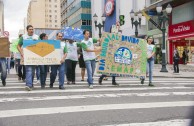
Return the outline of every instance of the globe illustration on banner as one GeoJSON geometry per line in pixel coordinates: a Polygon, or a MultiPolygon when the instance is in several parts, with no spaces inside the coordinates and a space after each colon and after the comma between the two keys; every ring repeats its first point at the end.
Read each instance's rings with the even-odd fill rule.
{"type": "Polygon", "coordinates": [[[114,58],[116,63],[126,64],[130,65],[132,61],[132,53],[128,48],[124,47],[120,47],[115,53],[114,58]]]}

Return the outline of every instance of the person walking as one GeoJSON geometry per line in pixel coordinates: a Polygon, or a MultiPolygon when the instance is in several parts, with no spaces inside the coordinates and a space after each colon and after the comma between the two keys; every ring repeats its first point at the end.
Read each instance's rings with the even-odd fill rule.
{"type": "MultiPolygon", "coordinates": [[[[38,40],[39,36],[38,38],[38,35],[34,34],[34,30],[32,25],[28,25],[26,28],[27,32],[27,34],[25,34],[20,38],[17,48],[20,53],[22,58],[24,58],[24,55],[22,47],[24,40],[38,40]]],[[[37,66],[33,65],[25,65],[26,69],[26,86],[25,88],[27,91],[31,91],[33,87],[33,83],[35,71],[35,67],[37,66]]]]}
{"type": "Polygon", "coordinates": [[[50,81],[50,88],[53,88],[53,85],[55,81],[57,75],[57,71],[59,71],[59,89],[65,89],[64,85],[65,73],[65,59],[67,54],[65,52],[65,44],[66,43],[62,42],[62,33],[57,33],[56,36],[56,40],[60,40],[61,42],[61,64],[59,65],[51,65],[50,81]]]}
{"type": "Polygon", "coordinates": [[[185,48],[182,55],[183,64],[186,65],[188,60],[188,53],[189,51],[185,48]]]}
{"type": "Polygon", "coordinates": [[[66,67],[67,69],[66,74],[67,80],[67,84],[71,84],[69,83],[75,84],[75,79],[76,73],[75,75],[75,70],[77,63],[78,59],[77,46],[81,46],[81,43],[77,43],[72,41],[74,40],[69,40],[69,42],[66,42],[65,51],[65,52],[67,55],[65,62],[66,67]]]}
{"type": "MultiPolygon", "coordinates": [[[[40,71],[40,76],[39,74],[40,78],[41,89],[45,89],[46,84],[46,80],[47,76],[48,66],[46,65],[39,65],[38,67],[40,71]]],[[[39,38],[41,39],[39,40],[48,40],[48,36],[44,33],[40,34],[39,38]]]]}
{"type": "Polygon", "coordinates": [[[95,71],[96,65],[96,60],[95,62],[96,56],[94,52],[98,52],[102,50],[100,49],[96,49],[94,48],[94,44],[92,44],[97,42],[97,40],[95,39],[90,38],[90,34],[89,30],[85,30],[83,31],[84,39],[81,43],[82,43],[82,48],[84,60],[86,66],[88,79],[87,80],[90,89],[93,89],[93,76],[95,71]]]}
{"type": "MultiPolygon", "coordinates": [[[[146,75],[149,74],[149,86],[155,86],[152,84],[153,74],[154,61],[154,57],[156,50],[153,39],[153,37],[149,36],[147,39],[147,62],[146,75]]],[[[144,83],[145,78],[141,78],[141,84],[145,84],[144,83]]]]}
{"type": "Polygon", "coordinates": [[[80,47],[78,47],[78,52],[79,56],[78,60],[79,62],[79,66],[81,69],[81,77],[82,77],[81,81],[84,81],[85,73],[86,65],[85,67],[85,62],[84,62],[82,48],[80,47]]]}
{"type": "Polygon", "coordinates": [[[5,69],[7,69],[6,62],[6,58],[0,58],[0,68],[1,72],[0,70],[1,74],[1,78],[2,84],[4,86],[6,86],[7,70],[5,69]]]}
{"type": "Polygon", "coordinates": [[[174,69],[174,73],[179,73],[179,62],[180,58],[179,53],[176,53],[173,58],[173,63],[174,69]]]}

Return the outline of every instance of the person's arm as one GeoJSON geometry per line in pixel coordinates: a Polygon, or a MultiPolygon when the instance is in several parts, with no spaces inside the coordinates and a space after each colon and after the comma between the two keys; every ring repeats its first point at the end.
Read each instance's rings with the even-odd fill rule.
{"type": "Polygon", "coordinates": [[[93,38],[93,43],[95,43],[99,42],[99,46],[101,46],[102,39],[100,38],[101,39],[97,39],[93,38]]]}
{"type": "Polygon", "coordinates": [[[82,47],[84,51],[89,52],[98,52],[102,50],[100,49],[94,49],[92,50],[87,48],[87,45],[84,43],[82,43],[82,47]]]}
{"type": "Polygon", "coordinates": [[[23,37],[20,37],[17,48],[20,53],[20,54],[23,59],[23,51],[21,47],[22,47],[23,43],[23,37]]]}
{"type": "Polygon", "coordinates": [[[68,50],[67,51],[67,46],[65,46],[63,51],[64,53],[63,57],[62,58],[60,63],[62,63],[60,64],[64,63],[67,56],[68,50]]]}

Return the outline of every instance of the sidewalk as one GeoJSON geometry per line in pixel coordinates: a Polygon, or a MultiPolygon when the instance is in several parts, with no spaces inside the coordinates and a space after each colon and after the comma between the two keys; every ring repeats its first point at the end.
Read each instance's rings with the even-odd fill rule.
{"type": "Polygon", "coordinates": [[[167,73],[163,72],[160,72],[162,66],[160,65],[162,64],[155,64],[154,67],[153,76],[156,77],[163,77],[178,78],[194,78],[194,66],[190,65],[179,65],[179,73],[173,73],[174,71],[173,65],[167,65],[167,69],[168,71],[167,73]]]}

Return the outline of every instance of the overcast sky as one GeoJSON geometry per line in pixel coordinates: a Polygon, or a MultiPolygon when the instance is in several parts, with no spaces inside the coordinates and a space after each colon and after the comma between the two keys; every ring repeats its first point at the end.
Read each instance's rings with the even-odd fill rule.
{"type": "Polygon", "coordinates": [[[24,17],[28,16],[27,15],[27,11],[29,0],[4,0],[4,4],[5,20],[4,19],[5,27],[5,31],[9,31],[10,35],[10,40],[11,40],[18,37],[18,35],[19,29],[23,29],[24,25],[24,17]]]}

